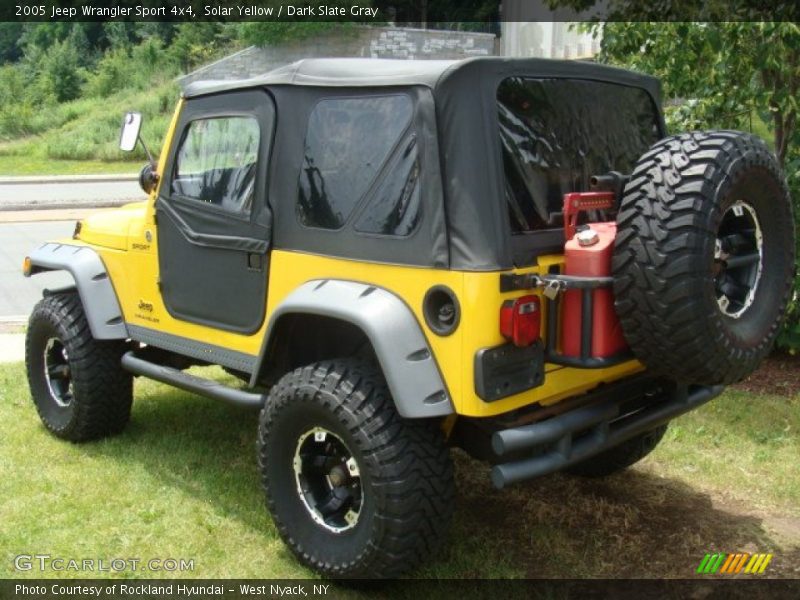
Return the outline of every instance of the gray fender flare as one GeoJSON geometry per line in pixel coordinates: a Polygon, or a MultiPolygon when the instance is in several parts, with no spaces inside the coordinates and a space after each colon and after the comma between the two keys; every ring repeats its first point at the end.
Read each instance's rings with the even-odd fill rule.
{"type": "Polygon", "coordinates": [[[284,299],[271,316],[250,383],[254,387],[265,359],[271,337],[280,318],[288,314],[311,314],[340,319],[359,327],[371,341],[399,414],[406,418],[421,418],[445,416],[454,413],[450,396],[430,348],[417,320],[408,306],[396,295],[384,289],[356,282],[326,279],[309,281],[298,287],[284,299]]]}
{"type": "Polygon", "coordinates": [[[125,339],[129,337],[117,297],[110,279],[100,256],[92,248],[47,242],[29,255],[32,267],[31,275],[41,272],[64,270],[71,274],[75,282],[92,335],[97,340],[125,339]]]}

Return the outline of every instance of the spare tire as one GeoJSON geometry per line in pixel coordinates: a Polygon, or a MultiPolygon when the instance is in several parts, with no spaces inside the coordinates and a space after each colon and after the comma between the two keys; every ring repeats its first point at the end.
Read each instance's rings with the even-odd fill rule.
{"type": "Polygon", "coordinates": [[[750,374],[769,351],[777,335],[791,291],[795,247],[791,202],[785,180],[773,154],[758,137],[735,131],[706,131],[670,136],[655,144],[638,162],[625,189],[617,219],[618,230],[613,257],[615,304],[626,340],[635,354],[651,371],[682,382],[712,385],[734,383],[750,374]]]}

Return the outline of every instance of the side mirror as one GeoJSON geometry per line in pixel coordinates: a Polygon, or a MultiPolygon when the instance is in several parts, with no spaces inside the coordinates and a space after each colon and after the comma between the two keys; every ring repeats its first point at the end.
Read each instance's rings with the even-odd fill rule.
{"type": "Polygon", "coordinates": [[[139,138],[142,121],[142,114],[137,112],[127,112],[124,117],[121,130],[119,146],[122,151],[129,152],[133,151],[139,138]]]}

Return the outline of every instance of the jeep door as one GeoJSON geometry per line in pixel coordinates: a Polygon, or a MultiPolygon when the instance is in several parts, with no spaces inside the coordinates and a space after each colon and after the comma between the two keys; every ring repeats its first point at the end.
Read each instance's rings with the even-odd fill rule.
{"type": "Polygon", "coordinates": [[[242,333],[254,333],[264,320],[271,234],[271,217],[266,200],[268,161],[275,120],[275,108],[271,97],[265,90],[248,90],[189,99],[180,115],[156,206],[160,276],[159,285],[165,306],[174,318],[242,333]]]}

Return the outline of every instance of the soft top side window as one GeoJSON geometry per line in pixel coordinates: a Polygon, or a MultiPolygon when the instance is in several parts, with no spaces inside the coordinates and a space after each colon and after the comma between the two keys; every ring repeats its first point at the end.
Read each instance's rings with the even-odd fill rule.
{"type": "Polygon", "coordinates": [[[237,214],[249,214],[252,207],[259,148],[260,130],[258,122],[253,116],[221,116],[194,120],[189,123],[177,153],[171,188],[172,195],[203,202],[237,214]]]}
{"type": "Polygon", "coordinates": [[[378,186],[376,207],[360,217],[356,229],[363,232],[406,235],[417,222],[419,193],[415,191],[418,169],[416,144],[413,134],[407,134],[413,113],[413,105],[409,96],[402,94],[389,95],[322,99],[314,108],[310,116],[305,140],[304,157],[298,185],[297,214],[300,223],[308,227],[336,230],[342,228],[370,189],[387,161],[398,167],[399,176],[388,173],[378,186]]]}

